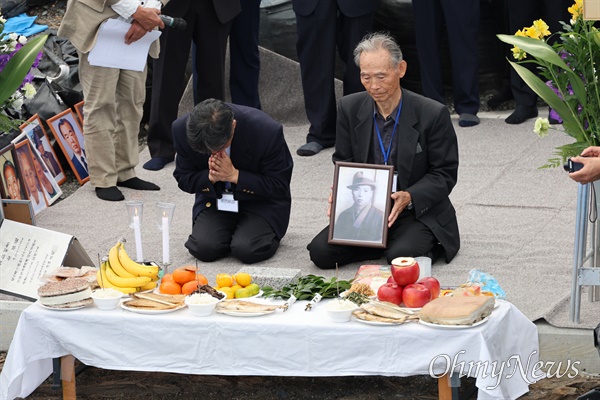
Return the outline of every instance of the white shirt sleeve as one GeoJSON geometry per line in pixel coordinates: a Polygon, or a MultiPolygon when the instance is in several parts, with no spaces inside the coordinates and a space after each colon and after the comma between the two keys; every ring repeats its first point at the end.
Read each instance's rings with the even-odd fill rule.
{"type": "Polygon", "coordinates": [[[113,10],[123,18],[128,21],[140,5],[147,8],[155,8],[160,10],[162,6],[160,0],[119,0],[118,2],[111,6],[113,10]]]}

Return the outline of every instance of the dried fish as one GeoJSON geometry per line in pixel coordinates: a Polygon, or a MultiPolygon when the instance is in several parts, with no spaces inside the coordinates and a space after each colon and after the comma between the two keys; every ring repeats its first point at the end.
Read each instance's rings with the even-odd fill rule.
{"type": "Polygon", "coordinates": [[[283,308],[283,306],[277,305],[271,305],[261,304],[253,302],[240,300],[227,300],[217,304],[216,309],[217,312],[228,312],[232,311],[239,312],[252,313],[273,311],[277,309],[283,308]]]}
{"type": "Polygon", "coordinates": [[[378,322],[393,324],[402,324],[408,321],[420,319],[416,316],[404,315],[400,318],[388,318],[376,315],[371,314],[363,310],[357,310],[352,313],[356,318],[367,321],[378,322]]]}
{"type": "Polygon", "coordinates": [[[395,309],[391,306],[380,303],[368,302],[370,303],[365,303],[360,306],[363,310],[371,314],[387,318],[397,319],[401,319],[407,316],[408,314],[399,309],[395,309]]]}

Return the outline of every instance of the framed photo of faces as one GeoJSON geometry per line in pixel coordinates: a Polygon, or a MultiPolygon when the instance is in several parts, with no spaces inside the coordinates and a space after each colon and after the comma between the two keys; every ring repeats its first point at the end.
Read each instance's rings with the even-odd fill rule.
{"type": "Polygon", "coordinates": [[[37,175],[34,164],[32,152],[29,141],[27,140],[23,140],[15,145],[16,160],[17,160],[23,180],[27,195],[27,197],[30,201],[35,214],[39,214],[42,210],[46,209],[48,205],[42,184],[37,175]]]}
{"type": "Polygon", "coordinates": [[[14,145],[11,144],[0,151],[0,164],[2,168],[1,182],[2,180],[1,191],[2,198],[16,200],[27,200],[28,198],[25,189],[24,183],[20,173],[18,162],[16,160],[14,150],[14,145]]]}
{"type": "Polygon", "coordinates": [[[342,162],[336,162],[335,169],[328,242],[332,244],[382,248],[386,247],[388,230],[387,221],[389,214],[391,199],[391,192],[394,175],[392,166],[342,162]]]}
{"type": "Polygon", "coordinates": [[[35,152],[39,154],[46,167],[56,182],[60,185],[66,180],[66,176],[50,142],[49,138],[38,115],[36,114],[27,120],[29,122],[20,126],[21,131],[26,133],[29,140],[35,152]]]}
{"type": "Polygon", "coordinates": [[[74,107],[75,111],[80,123],[80,126],[83,127],[84,123],[84,115],[83,111],[84,101],[82,101],[74,105],[74,107]]]}
{"type": "Polygon", "coordinates": [[[68,109],[46,120],[61,148],[79,183],[83,184],[89,180],[89,174],[83,133],[80,125],[71,109],[68,109]]]}

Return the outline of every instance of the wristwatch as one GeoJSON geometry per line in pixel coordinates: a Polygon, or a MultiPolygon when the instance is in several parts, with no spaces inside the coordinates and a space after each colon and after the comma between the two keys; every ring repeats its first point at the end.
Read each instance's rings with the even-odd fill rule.
{"type": "Polygon", "coordinates": [[[408,203],[407,208],[408,210],[412,210],[413,209],[413,205],[412,200],[408,203]]]}

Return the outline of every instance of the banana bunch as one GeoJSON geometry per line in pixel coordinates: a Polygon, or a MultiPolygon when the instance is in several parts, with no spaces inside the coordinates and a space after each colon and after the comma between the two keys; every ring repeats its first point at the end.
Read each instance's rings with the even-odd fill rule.
{"type": "Polygon", "coordinates": [[[118,243],[109,250],[108,256],[103,259],[99,270],[97,273],[98,282],[101,287],[108,287],[113,288],[127,294],[140,291],[152,290],[157,286],[159,267],[155,266],[149,266],[135,262],[130,257],[126,252],[124,246],[125,239],[121,239],[118,243]]]}

